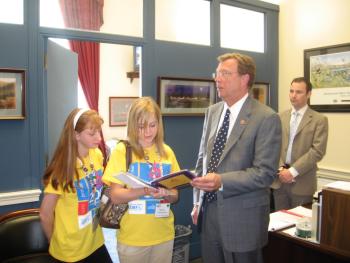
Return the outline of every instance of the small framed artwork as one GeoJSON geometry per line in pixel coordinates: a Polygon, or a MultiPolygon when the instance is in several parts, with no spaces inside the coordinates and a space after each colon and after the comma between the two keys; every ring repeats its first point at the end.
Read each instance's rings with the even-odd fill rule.
{"type": "Polygon", "coordinates": [[[0,68],[0,119],[25,119],[25,69],[18,69],[0,68]]]}
{"type": "Polygon", "coordinates": [[[129,109],[133,101],[139,97],[109,97],[109,125],[110,127],[121,126],[126,126],[127,124],[127,117],[129,109]]]}
{"type": "Polygon", "coordinates": [[[264,104],[269,105],[270,101],[270,87],[269,83],[261,82],[255,82],[253,86],[250,91],[250,93],[253,97],[259,101],[264,104]]]}
{"type": "Polygon", "coordinates": [[[310,107],[321,112],[350,112],[350,43],[338,45],[304,50],[304,75],[311,83],[313,87],[309,103],[310,107]]]}
{"type": "Polygon", "coordinates": [[[206,109],[211,105],[215,103],[216,92],[214,80],[208,79],[175,78],[173,77],[158,77],[158,103],[160,106],[161,111],[163,115],[174,116],[183,116],[204,115],[206,109]]]}

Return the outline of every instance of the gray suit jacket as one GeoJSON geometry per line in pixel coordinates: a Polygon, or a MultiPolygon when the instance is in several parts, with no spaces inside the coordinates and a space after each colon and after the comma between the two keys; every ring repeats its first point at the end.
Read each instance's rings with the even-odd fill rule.
{"type": "MultiPolygon", "coordinates": [[[[299,174],[296,178],[296,182],[291,184],[291,192],[298,195],[313,195],[316,190],[317,182],[316,176],[317,168],[317,163],[322,159],[326,152],[328,133],[328,121],[327,117],[309,108],[308,107],[298,127],[293,143],[291,157],[291,166],[297,170],[299,174]]],[[[289,140],[291,109],[280,114],[282,125],[282,145],[280,159],[280,165],[285,163],[289,140]]],[[[277,178],[272,187],[276,189],[280,187],[281,183],[277,178]]]]}
{"type": "MultiPolygon", "coordinates": [[[[223,153],[217,167],[217,172],[222,177],[223,190],[218,192],[217,200],[218,210],[217,218],[219,223],[224,246],[228,251],[239,252],[251,251],[263,247],[267,242],[267,232],[269,220],[269,187],[275,177],[278,165],[281,142],[281,125],[279,117],[272,109],[252,98],[248,97],[244,104],[230,133],[223,153]]],[[[205,175],[210,158],[220,117],[223,110],[224,103],[220,102],[207,109],[196,168],[197,175],[205,175]]],[[[194,198],[198,200],[198,189],[194,189],[194,198]]],[[[199,198],[199,203],[203,199],[199,198]]]]}

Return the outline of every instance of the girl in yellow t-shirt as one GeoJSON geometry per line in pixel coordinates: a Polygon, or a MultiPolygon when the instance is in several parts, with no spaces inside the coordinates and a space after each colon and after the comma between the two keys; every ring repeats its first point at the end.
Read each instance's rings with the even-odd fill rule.
{"type": "MultiPolygon", "coordinates": [[[[175,189],[167,190],[160,187],[157,191],[153,188],[124,188],[124,183],[113,176],[120,172],[125,172],[126,160],[125,147],[124,143],[119,143],[111,155],[102,180],[107,184],[111,185],[112,200],[116,203],[129,203],[129,209],[123,217],[121,221],[121,227],[117,234],[118,242],[118,252],[120,263],[170,263],[172,260],[172,256],[174,237],[174,216],[170,209],[170,204],[178,201],[178,191],[175,189]]],[[[151,97],[143,97],[134,101],[130,109],[128,119],[127,133],[132,152],[132,161],[127,171],[147,182],[172,172],[180,171],[179,166],[173,151],[163,142],[163,128],[161,115],[159,107],[151,97]]]]}
{"type": "Polygon", "coordinates": [[[103,156],[97,147],[101,140],[101,127],[103,121],[96,111],[85,109],[74,109],[67,118],[53,157],[43,176],[45,194],[40,209],[41,222],[45,233],[50,243],[49,252],[57,260],[65,262],[112,262],[104,243],[102,231],[96,221],[96,213],[99,206],[102,186],[103,162],[103,156]]]}

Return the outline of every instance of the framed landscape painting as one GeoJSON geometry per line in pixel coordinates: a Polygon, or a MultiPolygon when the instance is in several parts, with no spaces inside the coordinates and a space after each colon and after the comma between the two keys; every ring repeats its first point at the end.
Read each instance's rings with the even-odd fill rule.
{"type": "Polygon", "coordinates": [[[211,105],[215,103],[216,92],[214,80],[210,79],[172,78],[174,77],[158,77],[158,103],[160,106],[161,111],[163,115],[174,116],[183,116],[204,115],[206,109],[211,105]]]}
{"type": "Polygon", "coordinates": [[[0,119],[25,119],[25,70],[21,69],[17,69],[1,68],[0,71],[0,119]]]}
{"type": "Polygon", "coordinates": [[[311,108],[323,112],[350,112],[350,43],[338,45],[304,50],[304,70],[305,76],[311,83],[313,87],[312,91],[312,95],[309,103],[311,108]]]}

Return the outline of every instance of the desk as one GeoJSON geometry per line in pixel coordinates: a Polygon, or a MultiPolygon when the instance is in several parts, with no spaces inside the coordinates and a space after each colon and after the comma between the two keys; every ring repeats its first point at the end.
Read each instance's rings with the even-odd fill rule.
{"type": "Polygon", "coordinates": [[[321,263],[341,263],[350,262],[350,251],[348,252],[338,251],[333,248],[322,245],[309,242],[289,235],[280,231],[274,232],[269,232],[269,241],[267,246],[263,248],[264,263],[281,263],[279,262],[288,263],[314,263],[312,262],[321,263]]]}

